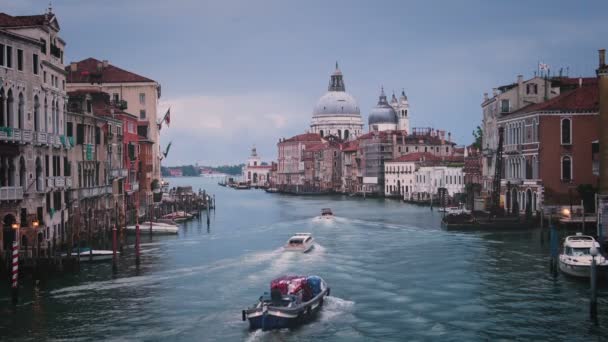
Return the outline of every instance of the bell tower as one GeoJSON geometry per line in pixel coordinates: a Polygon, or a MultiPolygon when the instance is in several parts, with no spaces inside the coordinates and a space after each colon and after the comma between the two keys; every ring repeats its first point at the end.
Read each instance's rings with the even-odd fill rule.
{"type": "Polygon", "coordinates": [[[397,113],[398,119],[398,130],[406,131],[409,135],[410,131],[409,114],[409,106],[408,99],[403,89],[399,99],[398,104],[395,109],[397,113]]]}

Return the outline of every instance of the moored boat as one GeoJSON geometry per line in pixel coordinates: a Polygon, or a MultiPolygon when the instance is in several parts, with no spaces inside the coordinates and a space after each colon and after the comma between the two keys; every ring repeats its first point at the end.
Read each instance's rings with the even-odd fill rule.
{"type": "MultiPolygon", "coordinates": [[[[88,262],[105,261],[112,260],[113,256],[113,250],[99,250],[93,249],[86,247],[79,248],[75,248],[71,251],[71,255],[76,258],[79,254],[79,262],[88,262]]],[[[67,257],[67,253],[63,253],[61,257],[67,257]]],[[[116,253],[118,255],[121,253],[118,250],[116,253]]]]}
{"type": "Polygon", "coordinates": [[[311,233],[297,233],[289,239],[284,247],[284,251],[293,251],[306,253],[312,248],[314,244],[314,240],[311,233]]]}
{"type": "Polygon", "coordinates": [[[266,292],[262,295],[254,306],[242,311],[242,317],[243,321],[248,320],[252,330],[258,329],[267,330],[287,328],[293,327],[311,320],[315,317],[318,311],[322,308],[324,297],[329,295],[330,290],[323,279],[317,276],[285,276],[272,280],[270,287],[270,293],[266,292]]]}
{"type": "Polygon", "coordinates": [[[559,267],[562,272],[570,276],[586,278],[590,277],[590,272],[592,257],[592,248],[597,252],[596,261],[597,269],[599,275],[605,275],[608,268],[608,261],[600,252],[600,244],[592,237],[578,233],[575,235],[566,237],[563,244],[563,249],[559,256],[559,267]]]}
{"type": "Polygon", "coordinates": [[[240,182],[236,185],[235,189],[240,190],[242,190],[251,189],[251,185],[249,183],[245,182],[240,182]]]}
{"type": "MultiPolygon", "coordinates": [[[[178,226],[170,224],[158,222],[153,222],[151,230],[152,234],[159,235],[167,235],[178,234],[179,228],[178,226]]],[[[140,233],[150,233],[150,222],[143,222],[139,225],[140,233]]],[[[134,234],[136,230],[136,225],[126,226],[127,233],[134,234]]]]}
{"type": "Polygon", "coordinates": [[[264,190],[268,193],[278,193],[279,190],[276,188],[268,188],[264,190]]]}

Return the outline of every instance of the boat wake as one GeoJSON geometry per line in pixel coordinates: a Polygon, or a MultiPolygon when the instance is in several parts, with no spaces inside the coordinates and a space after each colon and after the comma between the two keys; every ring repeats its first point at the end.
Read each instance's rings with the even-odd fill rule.
{"type": "Polygon", "coordinates": [[[337,297],[329,296],[325,298],[323,308],[320,312],[320,321],[329,321],[346,314],[352,313],[354,308],[355,302],[337,297]]]}

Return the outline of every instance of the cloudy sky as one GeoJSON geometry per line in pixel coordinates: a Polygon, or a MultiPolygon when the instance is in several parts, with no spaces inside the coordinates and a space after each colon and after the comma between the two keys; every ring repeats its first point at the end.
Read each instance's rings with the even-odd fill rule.
{"type": "MultiPolygon", "coordinates": [[[[296,1],[108,0],[101,1],[53,0],[53,7],[62,28],[61,36],[67,41],[66,62],[94,57],[154,79],[162,84],[161,111],[171,105],[172,117],[171,127],[162,131],[162,145],[173,142],[166,165],[177,165],[196,162],[209,165],[243,162],[254,143],[265,160],[276,158],[276,140],[306,131],[317,99],[324,93],[336,60],[340,63],[347,89],[358,100],[365,121],[370,110],[376,103],[381,84],[390,93],[405,89],[411,104],[411,124],[416,127],[429,126],[450,131],[458,144],[471,143],[473,129],[481,120],[480,104],[483,93],[497,86],[515,81],[518,73],[531,78],[540,60],[549,64],[555,73],[561,68],[572,76],[591,76],[597,63],[597,48],[608,48],[607,1],[339,1],[319,0],[296,1]]],[[[47,0],[0,0],[0,10],[13,15],[40,14],[49,5],[47,0]]]]}

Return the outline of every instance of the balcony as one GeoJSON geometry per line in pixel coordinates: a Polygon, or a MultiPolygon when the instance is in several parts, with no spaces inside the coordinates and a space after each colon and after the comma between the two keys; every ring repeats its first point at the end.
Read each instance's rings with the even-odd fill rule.
{"type": "Polygon", "coordinates": [[[112,186],[110,185],[105,185],[101,186],[89,187],[77,189],[78,195],[79,199],[83,199],[95,197],[108,194],[112,194],[112,186]]]}
{"type": "Polygon", "coordinates": [[[127,177],[128,173],[128,170],[126,169],[112,169],[110,172],[110,177],[113,178],[123,178],[127,177]]]}
{"type": "Polygon", "coordinates": [[[131,191],[139,191],[139,182],[132,182],[131,185],[131,191]]]}
{"type": "Polygon", "coordinates": [[[23,188],[19,186],[12,186],[7,187],[0,187],[0,201],[11,201],[22,200],[23,198],[23,188]]]}
{"type": "Polygon", "coordinates": [[[83,147],[84,159],[87,161],[91,161],[95,159],[95,145],[91,144],[84,144],[83,147]]]}
{"type": "Polygon", "coordinates": [[[65,177],[54,177],[54,179],[55,187],[60,188],[64,188],[65,186],[65,177]]]}
{"type": "Polygon", "coordinates": [[[48,143],[48,137],[47,133],[43,132],[35,132],[34,135],[35,138],[34,141],[36,144],[47,145],[48,143]]]}

